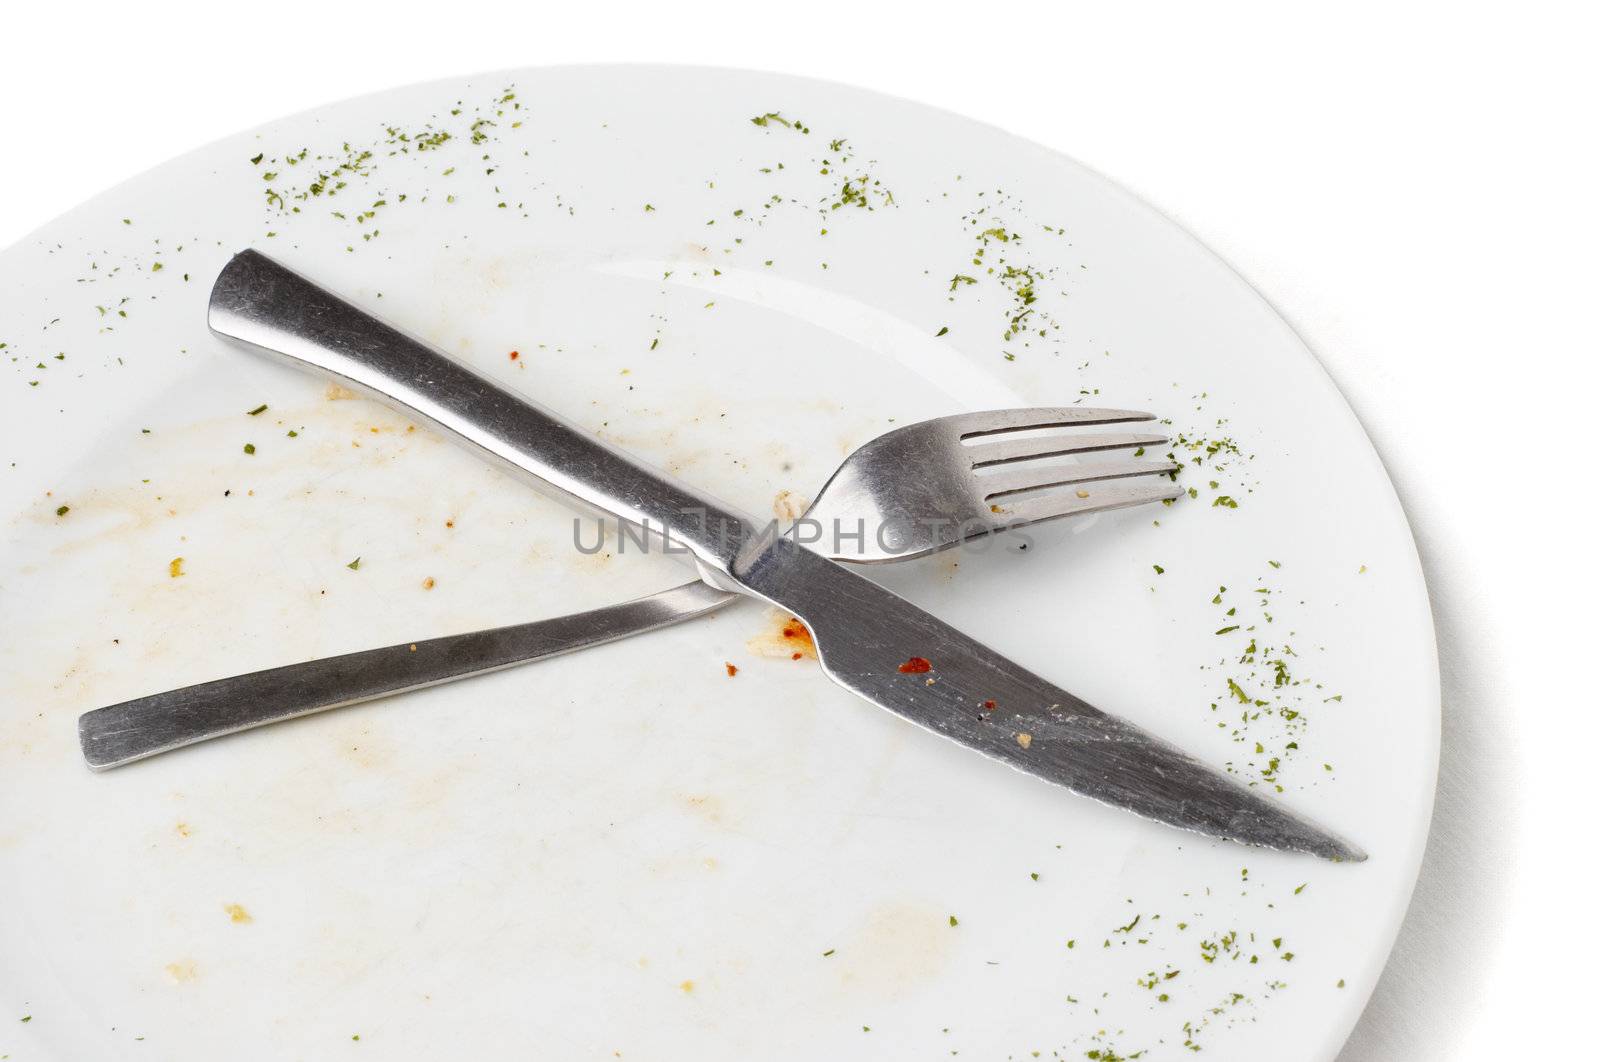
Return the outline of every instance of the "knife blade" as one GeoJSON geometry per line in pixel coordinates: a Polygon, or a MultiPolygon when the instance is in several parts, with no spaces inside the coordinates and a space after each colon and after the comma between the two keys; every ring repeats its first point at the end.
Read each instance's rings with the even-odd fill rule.
{"type": "Polygon", "coordinates": [[[845,688],[912,723],[1073,792],[1172,826],[1238,842],[1356,862],[1366,857],[1359,848],[1280,803],[1265,798],[1171,744],[1068,693],[861,576],[784,538],[766,533],[749,517],[612,447],[251,249],[230,260],[214,286],[208,315],[213,331],[248,347],[331,375],[342,383],[424,418],[572,505],[611,516],[687,553],[707,584],[755,596],[792,612],[810,627],[824,672],[845,688]]]}
{"type": "Polygon", "coordinates": [[[1078,794],[1180,828],[1253,845],[1309,853],[1333,860],[1364,861],[1365,852],[1277,802],[1265,799],[1173,745],[1083,701],[872,582],[786,539],[780,539],[734,566],[733,575],[741,587],[792,612],[810,629],[823,668],[837,684],[921,727],[1078,794]]]}

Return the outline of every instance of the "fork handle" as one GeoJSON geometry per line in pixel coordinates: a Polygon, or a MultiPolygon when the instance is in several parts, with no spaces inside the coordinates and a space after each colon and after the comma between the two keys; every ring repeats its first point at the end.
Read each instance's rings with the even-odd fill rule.
{"type": "Polygon", "coordinates": [[[720,609],[741,595],[723,592],[697,580],[652,595],[615,605],[541,621],[397,645],[305,662],[212,681],[139,698],[84,713],[79,720],[80,745],[91,769],[103,770],[232,733],[568,653],[679,623],[720,609]]]}

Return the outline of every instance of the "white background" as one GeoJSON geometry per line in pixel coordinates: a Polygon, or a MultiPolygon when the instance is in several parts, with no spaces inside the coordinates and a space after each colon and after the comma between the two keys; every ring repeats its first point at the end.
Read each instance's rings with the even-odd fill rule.
{"type": "Polygon", "coordinates": [[[518,65],[640,60],[743,66],[842,80],[955,110],[1052,146],[1121,182],[1187,226],[1258,286],[1310,343],[1360,414],[1398,486],[1423,554],[1440,640],[1445,719],[1439,803],[1423,875],[1392,963],[1341,1061],[1581,1057],[1591,1048],[1595,945],[1594,809],[1599,700],[1590,682],[1596,648],[1593,445],[1600,264],[1600,35],[1576,5],[1239,4],[791,3],[486,4],[473,0],[365,5],[297,1],[13,5],[0,23],[0,247],[101,189],[204,142],[322,102],[418,80],[518,65]]]}

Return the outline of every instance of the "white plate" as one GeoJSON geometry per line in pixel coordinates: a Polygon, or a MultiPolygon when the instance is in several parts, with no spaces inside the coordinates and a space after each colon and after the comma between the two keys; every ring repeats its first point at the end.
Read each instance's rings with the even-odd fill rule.
{"type": "Polygon", "coordinates": [[[4,354],[4,705],[0,709],[0,1052],[16,1059],[632,1058],[1005,1057],[1187,1057],[1186,1039],[1227,1060],[1333,1057],[1374,984],[1407,902],[1429,821],[1438,739],[1437,671],[1427,600],[1408,528],[1378,460],[1334,386],[1285,323],[1229,269],[1168,221],[1071,161],[982,124],[849,88],[745,72],[627,67],[537,70],[419,86],[331,106],[211,145],[102,195],[0,256],[4,354]],[[975,407],[1076,402],[1157,409],[1188,439],[1237,441],[1185,474],[1199,499],[1034,531],[1031,550],[944,555],[872,575],[1086,697],[1253,779],[1277,756],[1282,798],[1365,845],[1371,861],[1350,867],[1210,842],[1075,798],[931,737],[831,686],[810,661],[758,655],[775,622],[759,605],[574,657],[248,734],[98,776],[80,763],[76,714],[139,694],[303,658],[593,607],[681,580],[670,558],[579,555],[568,514],[395,414],[223,345],[203,325],[208,284],[229,253],[256,244],[627,447],[752,511],[785,489],[809,495],[848,450],[894,424],[975,407]],[[1004,263],[1034,276],[1029,328],[1005,339],[1023,285],[1004,263]],[[1228,682],[1271,703],[1247,724],[1228,682]]]}

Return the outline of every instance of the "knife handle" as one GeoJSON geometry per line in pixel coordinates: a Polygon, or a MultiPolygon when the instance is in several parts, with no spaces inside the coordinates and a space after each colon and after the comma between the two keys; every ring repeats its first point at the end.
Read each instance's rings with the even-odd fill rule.
{"type": "Polygon", "coordinates": [[[321,370],[354,389],[409,412],[465,440],[569,504],[615,518],[659,542],[669,535],[678,552],[691,551],[706,569],[727,571],[754,522],[659,471],[649,468],[547,410],[517,396],[418,339],[392,327],[253,249],[236,254],[219,274],[209,301],[208,322],[213,332],[282,359],[321,370]]]}
{"type": "Polygon", "coordinates": [[[139,698],[84,713],[79,720],[80,746],[91,769],[103,770],[224,735],[580,650],[702,616],[739,598],[698,580],[640,599],[557,618],[357,652],[230,677],[139,698]]]}

